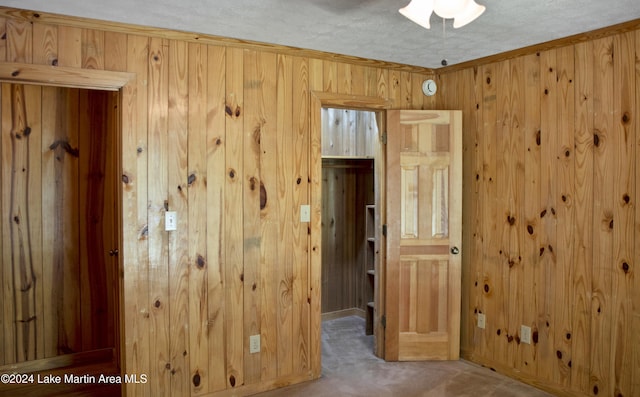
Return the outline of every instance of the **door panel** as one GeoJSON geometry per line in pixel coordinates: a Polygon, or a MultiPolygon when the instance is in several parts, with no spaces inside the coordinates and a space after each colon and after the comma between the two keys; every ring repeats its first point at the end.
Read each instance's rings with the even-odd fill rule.
{"type": "Polygon", "coordinates": [[[388,187],[387,204],[388,233],[387,244],[387,330],[385,343],[387,360],[418,360],[431,359],[450,360],[459,358],[460,291],[461,258],[450,250],[455,246],[459,249],[461,241],[461,182],[462,178],[461,139],[461,113],[457,111],[388,111],[387,178],[388,187]]]}

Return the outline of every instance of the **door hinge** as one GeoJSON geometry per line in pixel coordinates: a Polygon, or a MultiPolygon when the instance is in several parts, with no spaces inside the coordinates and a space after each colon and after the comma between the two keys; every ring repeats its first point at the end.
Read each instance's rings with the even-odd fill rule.
{"type": "Polygon", "coordinates": [[[387,224],[383,224],[382,227],[382,235],[385,237],[387,237],[387,224]]]}
{"type": "Polygon", "coordinates": [[[384,131],[381,135],[381,140],[382,144],[386,145],[387,143],[387,133],[385,132],[384,131]]]}
{"type": "Polygon", "coordinates": [[[386,315],[382,315],[381,318],[380,322],[383,328],[386,329],[386,315]]]}

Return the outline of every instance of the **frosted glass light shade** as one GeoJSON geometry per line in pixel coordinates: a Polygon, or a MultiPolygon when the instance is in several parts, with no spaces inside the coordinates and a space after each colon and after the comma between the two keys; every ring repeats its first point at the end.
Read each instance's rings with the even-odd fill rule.
{"type": "Polygon", "coordinates": [[[459,28],[471,22],[480,16],[486,9],[486,7],[482,5],[478,5],[474,0],[469,0],[467,6],[463,12],[454,17],[453,28],[459,28]]]}
{"type": "Polygon", "coordinates": [[[398,10],[404,16],[421,26],[427,29],[430,29],[430,18],[433,11],[433,6],[434,0],[411,0],[409,4],[405,7],[398,10]]]}
{"type": "Polygon", "coordinates": [[[436,14],[443,18],[448,19],[452,19],[465,12],[468,4],[471,1],[467,0],[436,0],[433,7],[436,14]]]}
{"type": "Polygon", "coordinates": [[[402,15],[426,29],[430,29],[430,18],[433,11],[439,16],[446,19],[454,19],[453,28],[459,28],[471,22],[477,18],[485,11],[486,7],[478,4],[473,0],[411,0],[409,4],[398,10],[402,15]]]}

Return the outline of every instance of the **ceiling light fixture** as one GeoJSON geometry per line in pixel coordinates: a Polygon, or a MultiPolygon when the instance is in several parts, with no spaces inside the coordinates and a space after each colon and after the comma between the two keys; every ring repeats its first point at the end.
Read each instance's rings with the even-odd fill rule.
{"type": "Polygon", "coordinates": [[[474,0],[411,0],[406,7],[399,9],[400,13],[412,21],[425,28],[430,30],[430,18],[433,11],[442,18],[450,19],[454,19],[453,28],[459,28],[471,22],[477,18],[485,11],[486,7],[482,5],[478,5],[474,0]]]}

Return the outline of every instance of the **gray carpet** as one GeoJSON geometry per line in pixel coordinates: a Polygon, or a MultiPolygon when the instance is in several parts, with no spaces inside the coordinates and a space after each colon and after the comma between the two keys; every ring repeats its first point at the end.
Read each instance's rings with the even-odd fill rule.
{"type": "Polygon", "coordinates": [[[549,394],[484,368],[462,360],[449,362],[386,362],[373,355],[373,336],[366,336],[364,330],[365,320],[356,316],[351,316],[323,322],[322,329],[322,377],[317,380],[259,394],[260,397],[279,396],[331,397],[354,396],[406,396],[445,397],[486,396],[541,397],[549,394]]]}

